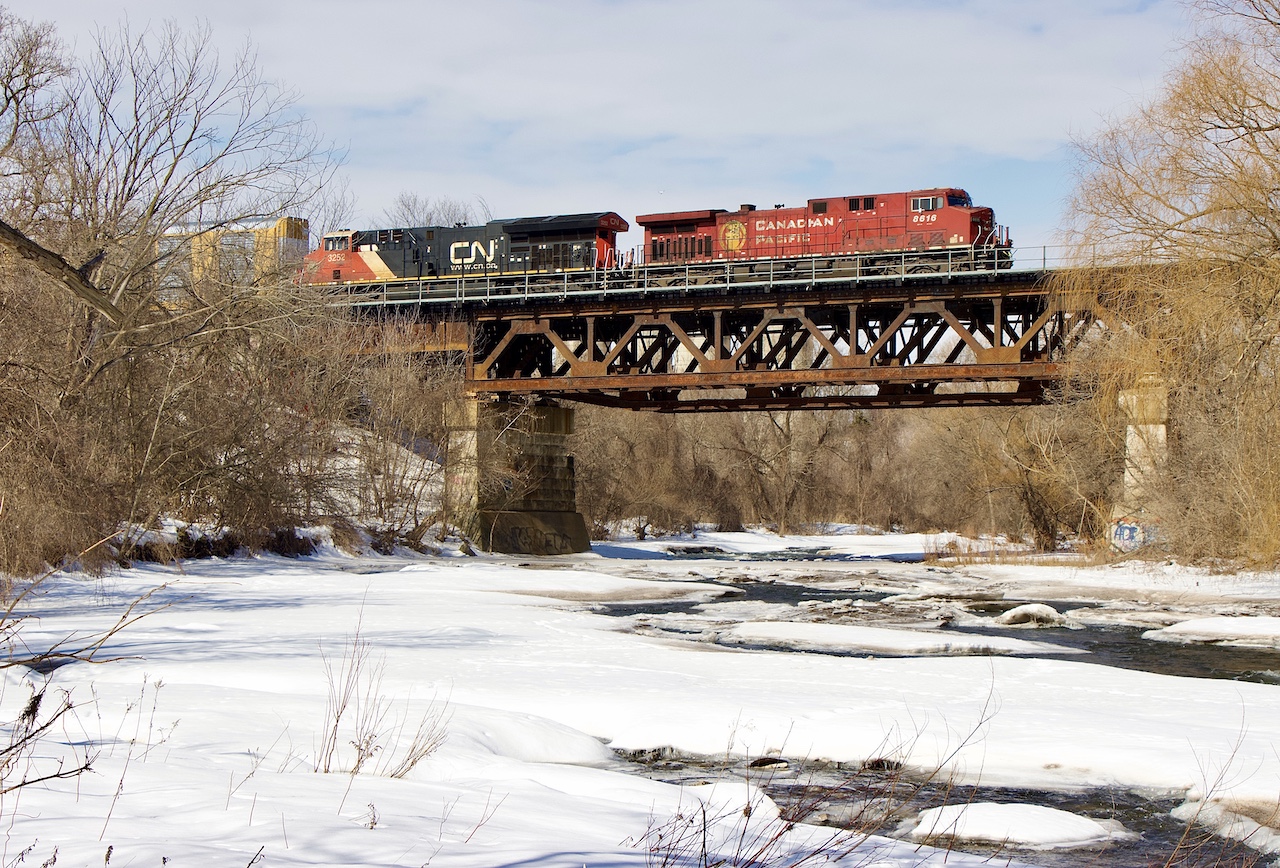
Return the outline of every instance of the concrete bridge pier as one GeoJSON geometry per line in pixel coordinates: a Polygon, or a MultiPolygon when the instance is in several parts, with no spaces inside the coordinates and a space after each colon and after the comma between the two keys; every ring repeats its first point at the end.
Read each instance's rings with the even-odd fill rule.
{"type": "Polygon", "coordinates": [[[1123,551],[1130,551],[1155,541],[1159,535],[1159,518],[1149,511],[1152,491],[1157,475],[1163,470],[1167,456],[1168,390],[1157,376],[1150,375],[1143,378],[1134,388],[1122,391],[1119,396],[1120,407],[1126,417],[1125,462],[1121,497],[1114,508],[1112,526],[1112,545],[1123,551]]]}
{"type": "Polygon", "coordinates": [[[446,409],[447,443],[444,498],[448,519],[485,550],[515,554],[554,555],[588,551],[590,546],[585,520],[576,507],[573,457],[568,450],[568,437],[573,433],[574,411],[569,407],[461,399],[446,409]]]}

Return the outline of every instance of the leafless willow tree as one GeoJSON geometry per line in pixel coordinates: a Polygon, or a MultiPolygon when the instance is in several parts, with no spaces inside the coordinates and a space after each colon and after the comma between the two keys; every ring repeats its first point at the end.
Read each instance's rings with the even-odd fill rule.
{"type": "Polygon", "coordinates": [[[1180,60],[1167,77],[1163,91],[1128,114],[1111,120],[1096,136],[1078,143],[1081,166],[1080,184],[1070,202],[1070,237],[1082,251],[1096,248],[1114,262],[1166,261],[1198,256],[1231,262],[1280,251],[1280,233],[1274,217],[1280,185],[1280,8],[1270,0],[1204,0],[1198,36],[1188,42],[1180,60]]]}
{"type": "Polygon", "coordinates": [[[1114,406],[1119,393],[1143,382],[1158,382],[1170,389],[1170,456],[1150,510],[1161,519],[1171,544],[1191,555],[1273,558],[1280,554],[1280,405],[1275,376],[1280,368],[1280,88],[1280,5],[1270,0],[1207,0],[1199,4],[1199,28],[1156,96],[1110,122],[1095,136],[1080,144],[1080,178],[1071,206],[1070,235],[1082,261],[1118,266],[1104,273],[1085,269],[1064,279],[1063,292],[1100,295],[1099,315],[1104,327],[1075,357],[1075,383],[1095,397],[1074,407],[1113,431],[1121,421],[1114,406]]]}

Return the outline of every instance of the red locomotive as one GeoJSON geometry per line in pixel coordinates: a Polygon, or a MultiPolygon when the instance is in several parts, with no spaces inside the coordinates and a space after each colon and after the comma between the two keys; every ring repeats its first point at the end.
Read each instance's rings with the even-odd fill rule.
{"type": "Polygon", "coordinates": [[[826,255],[863,255],[905,264],[915,270],[937,270],[962,261],[1006,264],[1011,243],[1005,228],[995,223],[991,208],[975,207],[966,191],[950,187],[897,193],[812,199],[803,207],[758,210],[752,205],[742,205],[735,213],[720,209],[641,215],[635,221],[645,227],[645,252],[649,263],[693,263],[728,260],[772,259],[826,255]],[[1004,257],[975,256],[994,251],[1006,251],[1004,257]]]}

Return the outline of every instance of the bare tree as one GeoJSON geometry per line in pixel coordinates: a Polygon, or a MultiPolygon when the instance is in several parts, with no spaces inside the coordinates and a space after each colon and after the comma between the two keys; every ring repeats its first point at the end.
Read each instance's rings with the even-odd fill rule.
{"type": "Polygon", "coordinates": [[[356,484],[348,491],[354,501],[348,514],[370,532],[376,547],[384,549],[396,544],[422,545],[427,530],[443,519],[441,511],[447,438],[445,406],[462,396],[462,364],[457,354],[422,352],[421,328],[408,321],[381,324],[361,363],[352,373],[363,399],[353,421],[351,443],[356,457],[356,484]]]}
{"type": "Polygon", "coordinates": [[[403,191],[395,197],[390,207],[383,212],[381,220],[387,227],[451,226],[459,224],[469,225],[492,220],[492,214],[485,200],[479,196],[472,202],[447,196],[431,197],[409,191],[403,191]]]}
{"type": "Polygon", "coordinates": [[[719,483],[718,469],[696,460],[686,425],[676,418],[627,410],[580,407],[574,446],[578,506],[588,521],[592,536],[606,538],[613,530],[624,528],[641,538],[651,534],[691,529],[698,520],[724,523],[725,512],[734,513],[729,525],[740,525],[738,506],[719,483]]]}
{"type": "Polygon", "coordinates": [[[335,231],[354,228],[355,216],[355,195],[351,192],[349,179],[345,175],[337,174],[324,186],[317,197],[310,203],[309,218],[309,227],[313,246],[319,246],[320,239],[326,234],[335,231]]]}
{"type": "Polygon", "coordinates": [[[134,32],[128,24],[99,36],[94,60],[72,78],[66,97],[72,108],[44,138],[41,159],[63,170],[52,174],[56,186],[34,219],[38,229],[47,215],[58,227],[82,227],[79,239],[63,237],[64,249],[76,242],[105,250],[92,275],[114,303],[143,308],[154,301],[156,288],[201,236],[262,219],[298,213],[331,175],[333,156],[307,120],[294,111],[295,96],[264,78],[248,45],[227,65],[214,50],[207,28],[186,32],[170,22],[157,31],[134,32]],[[173,245],[159,245],[161,237],[180,229],[173,245]]]}
{"type": "Polygon", "coordinates": [[[836,512],[834,490],[826,484],[835,477],[829,472],[841,459],[841,434],[847,422],[840,413],[768,412],[736,414],[726,418],[719,436],[706,442],[706,447],[725,456],[748,488],[755,519],[771,525],[781,534],[791,533],[799,524],[832,518],[836,512]]]}
{"type": "MultiPolygon", "coordinates": [[[[0,8],[0,161],[7,161],[11,151],[30,135],[33,129],[54,119],[65,106],[65,99],[54,85],[69,74],[70,68],[52,24],[31,22],[18,18],[7,10],[0,8]]],[[[19,166],[6,167],[4,176],[9,177],[20,170],[19,166]]]]}
{"type": "MultiPolygon", "coordinates": [[[[323,429],[310,414],[315,406],[345,406],[344,401],[297,402],[295,394],[315,396],[305,348],[313,344],[307,333],[334,316],[309,289],[296,286],[271,221],[301,212],[331,174],[335,157],[293,107],[293,96],[263,78],[248,47],[225,65],[214,51],[208,30],[184,31],[172,25],[136,33],[127,25],[99,34],[92,59],[65,74],[46,60],[45,95],[24,97],[27,105],[59,104],[59,113],[27,110],[4,156],[8,172],[0,191],[0,213],[17,238],[0,231],[0,246],[20,255],[0,258],[0,324],[7,348],[0,374],[0,524],[0,568],[30,572],[80,550],[105,558],[111,549],[92,545],[125,527],[150,525],[161,514],[226,522],[227,527],[265,531],[299,514],[302,454],[318,448],[323,429]],[[264,244],[253,268],[244,269],[240,249],[264,244]]],[[[14,47],[6,41],[35,31],[46,54],[57,49],[50,31],[25,29],[10,21],[0,33],[0,60],[14,47]]],[[[342,391],[350,384],[329,374],[323,388],[342,391]]]]}

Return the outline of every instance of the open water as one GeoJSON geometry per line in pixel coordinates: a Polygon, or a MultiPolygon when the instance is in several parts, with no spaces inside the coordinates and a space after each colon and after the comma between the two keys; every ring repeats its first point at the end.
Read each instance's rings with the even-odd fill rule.
{"type": "MultiPolygon", "coordinates": [[[[1026,863],[1053,868],[1138,868],[1142,866],[1238,866],[1270,864],[1246,848],[1193,832],[1188,839],[1185,824],[1168,815],[1178,800],[1154,800],[1138,793],[1107,789],[1082,792],[1031,791],[986,787],[951,787],[940,782],[915,780],[907,770],[845,768],[793,759],[767,769],[753,768],[741,762],[677,755],[665,750],[622,755],[639,774],[674,783],[704,783],[728,776],[747,778],[758,784],[783,808],[817,821],[847,826],[851,812],[870,795],[886,795],[908,816],[929,807],[975,801],[1044,805],[1099,819],[1117,820],[1140,837],[1099,847],[1045,852],[965,846],[964,851],[992,855],[992,865],[1026,863]]],[[[943,630],[1028,639],[1089,651],[1089,663],[1184,677],[1230,679],[1280,684],[1280,651],[1215,645],[1165,643],[1142,639],[1145,628],[1117,626],[1014,628],[990,624],[950,624],[943,630]]],[[[851,600],[875,603],[887,594],[781,582],[738,580],[724,583],[729,601],[795,605],[851,600]]],[[[599,611],[615,616],[714,613],[716,603],[661,602],[604,606],[599,611]]],[[[963,601],[972,614],[996,616],[1023,601],[963,601]]],[[[831,560],[815,550],[770,557],[725,555],[719,560],[831,560]]],[[[1039,601],[1061,612],[1089,605],[1078,601],[1039,601]]],[[[844,624],[858,621],[846,613],[833,618],[844,624]]],[[[815,620],[813,609],[807,609],[802,620],[815,620]]],[[[701,558],[716,556],[702,551],[688,553],[701,558]]],[[[888,621],[867,621],[889,627],[888,621]]],[[[828,653],[861,656],[859,652],[828,653]]],[[[881,831],[891,833],[894,822],[881,831]]]]}

